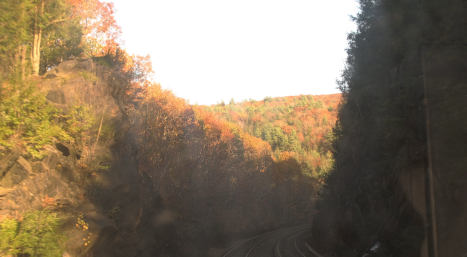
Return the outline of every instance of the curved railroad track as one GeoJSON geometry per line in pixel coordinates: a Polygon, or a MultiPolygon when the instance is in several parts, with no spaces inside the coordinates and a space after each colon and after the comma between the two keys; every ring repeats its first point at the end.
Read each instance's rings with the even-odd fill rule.
{"type": "Polygon", "coordinates": [[[258,235],[234,243],[221,257],[323,257],[312,248],[304,239],[309,230],[310,226],[308,224],[299,226],[283,228],[258,235]]]}

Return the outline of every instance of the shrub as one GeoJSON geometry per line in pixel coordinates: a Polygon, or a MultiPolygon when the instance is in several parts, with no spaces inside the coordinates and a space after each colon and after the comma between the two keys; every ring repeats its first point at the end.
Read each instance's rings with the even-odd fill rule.
{"type": "Polygon", "coordinates": [[[0,224],[0,254],[5,255],[11,255],[37,257],[58,257],[62,256],[63,251],[62,247],[63,237],[58,231],[60,225],[60,221],[56,214],[45,211],[31,211],[26,213],[22,221],[20,222],[14,219],[4,219],[0,224]]]}
{"type": "Polygon", "coordinates": [[[11,255],[16,254],[15,248],[13,247],[14,245],[16,235],[17,237],[19,225],[17,221],[13,219],[4,219],[0,224],[0,254],[5,255],[11,255]]]}
{"type": "Polygon", "coordinates": [[[71,141],[71,136],[62,127],[59,120],[64,118],[62,114],[53,106],[47,102],[44,95],[39,92],[33,85],[24,83],[25,84],[3,84],[0,89],[0,145],[6,146],[7,148],[11,148],[18,144],[26,148],[27,152],[34,158],[43,158],[41,150],[44,145],[52,143],[54,139],[67,141],[71,141]]]}

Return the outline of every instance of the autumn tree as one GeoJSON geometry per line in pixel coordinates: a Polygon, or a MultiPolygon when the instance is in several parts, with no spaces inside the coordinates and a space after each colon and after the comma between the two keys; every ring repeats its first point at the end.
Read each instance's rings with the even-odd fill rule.
{"type": "Polygon", "coordinates": [[[114,16],[114,8],[113,3],[109,3],[98,0],[67,0],[72,7],[72,12],[74,16],[79,18],[79,22],[82,27],[82,31],[86,45],[86,49],[85,50],[88,55],[95,56],[101,56],[112,52],[113,54],[117,50],[119,37],[121,32],[120,27],[118,26],[114,16]]]}
{"type": "Polygon", "coordinates": [[[35,75],[45,72],[49,68],[70,57],[79,55],[84,52],[90,56],[101,55],[109,51],[115,51],[120,31],[113,16],[113,5],[109,3],[104,3],[98,0],[30,0],[16,1],[7,2],[3,1],[0,5],[2,32],[3,36],[0,40],[0,55],[3,73],[16,69],[24,75],[30,72],[35,75]]]}

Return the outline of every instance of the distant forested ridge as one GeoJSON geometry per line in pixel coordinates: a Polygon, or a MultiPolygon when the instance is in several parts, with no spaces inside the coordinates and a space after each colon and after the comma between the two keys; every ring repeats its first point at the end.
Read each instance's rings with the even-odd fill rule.
{"type": "Polygon", "coordinates": [[[236,103],[232,101],[228,104],[223,103],[202,108],[211,112],[217,117],[233,124],[238,124],[243,131],[270,144],[275,159],[292,158],[297,160],[305,174],[322,180],[333,165],[333,158],[331,153],[332,131],[336,121],[338,108],[341,98],[341,94],[333,94],[329,95],[307,95],[272,98],[268,97],[261,101],[247,101],[236,103]]]}

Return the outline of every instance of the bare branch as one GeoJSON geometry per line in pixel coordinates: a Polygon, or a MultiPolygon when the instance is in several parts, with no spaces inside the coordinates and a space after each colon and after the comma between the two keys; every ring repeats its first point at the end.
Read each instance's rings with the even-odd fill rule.
{"type": "Polygon", "coordinates": [[[59,18],[61,19],[57,19],[50,22],[46,25],[46,27],[50,26],[54,24],[63,22],[68,20],[68,18],[59,18]]]}

